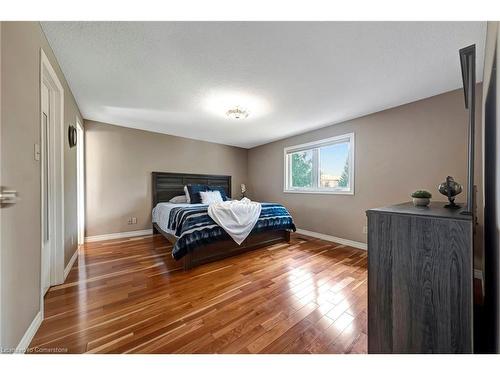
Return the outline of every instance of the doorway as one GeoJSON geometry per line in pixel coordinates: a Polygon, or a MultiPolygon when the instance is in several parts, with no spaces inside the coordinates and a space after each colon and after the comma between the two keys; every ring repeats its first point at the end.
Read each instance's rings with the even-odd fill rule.
{"type": "Polygon", "coordinates": [[[64,111],[64,90],[56,74],[43,50],[40,51],[40,143],[35,151],[37,160],[40,160],[41,188],[41,308],[43,313],[43,297],[50,286],[62,283],[64,278],[64,174],[64,111]]]}
{"type": "Polygon", "coordinates": [[[41,91],[41,130],[40,134],[41,176],[41,192],[42,198],[41,202],[42,212],[42,247],[41,252],[42,270],[41,274],[42,282],[42,295],[45,295],[51,284],[51,257],[55,243],[54,226],[55,211],[54,208],[54,186],[52,172],[53,174],[54,155],[52,151],[53,138],[51,129],[53,124],[53,113],[51,113],[51,102],[50,98],[51,94],[50,89],[45,82],[42,82],[41,91]]]}

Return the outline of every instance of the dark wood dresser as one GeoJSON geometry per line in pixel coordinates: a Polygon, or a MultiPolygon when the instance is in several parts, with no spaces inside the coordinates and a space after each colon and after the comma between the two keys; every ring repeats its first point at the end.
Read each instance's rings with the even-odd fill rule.
{"type": "Polygon", "coordinates": [[[417,208],[411,202],[392,206],[368,210],[368,353],[473,353],[472,315],[473,311],[473,226],[471,216],[461,214],[461,209],[454,210],[446,209],[443,202],[432,202],[429,207],[417,208]]]}

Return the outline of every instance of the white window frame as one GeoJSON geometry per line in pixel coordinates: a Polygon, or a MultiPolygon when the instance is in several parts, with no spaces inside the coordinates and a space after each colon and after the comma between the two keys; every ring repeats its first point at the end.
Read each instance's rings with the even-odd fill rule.
{"type": "MultiPolygon", "coordinates": [[[[284,182],[283,189],[284,193],[324,194],[354,195],[355,189],[354,185],[355,175],[354,164],[355,166],[355,137],[354,133],[350,133],[316,141],[288,147],[284,148],[284,182]],[[290,186],[290,160],[288,156],[295,152],[309,150],[344,142],[349,142],[349,154],[348,159],[350,175],[349,178],[349,189],[339,188],[319,188],[319,181],[318,170],[313,169],[313,180],[316,181],[316,187],[308,188],[294,188],[290,186]]],[[[313,158],[318,158],[317,153],[313,153],[313,158]]],[[[316,160],[312,163],[318,165],[319,161],[316,160]]]]}

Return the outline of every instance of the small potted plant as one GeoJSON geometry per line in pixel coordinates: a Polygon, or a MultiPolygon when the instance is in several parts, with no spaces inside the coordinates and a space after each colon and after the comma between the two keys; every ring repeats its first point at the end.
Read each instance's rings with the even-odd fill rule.
{"type": "Polygon", "coordinates": [[[433,197],[431,193],[425,190],[417,190],[410,195],[413,199],[414,206],[419,207],[417,206],[423,207],[428,206],[430,202],[430,198],[433,197]]]}

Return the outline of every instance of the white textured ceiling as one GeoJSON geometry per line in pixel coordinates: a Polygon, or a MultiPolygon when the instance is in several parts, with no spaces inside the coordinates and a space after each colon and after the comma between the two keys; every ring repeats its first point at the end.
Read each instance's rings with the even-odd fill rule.
{"type": "Polygon", "coordinates": [[[477,43],[477,78],[481,82],[486,28],[486,22],[42,22],[43,28],[64,72],[82,113],[86,119],[248,148],[462,87],[458,53],[459,48],[477,43]],[[251,114],[246,120],[230,120],[223,113],[235,105],[245,107],[251,114]]]}

